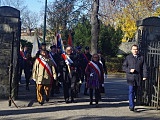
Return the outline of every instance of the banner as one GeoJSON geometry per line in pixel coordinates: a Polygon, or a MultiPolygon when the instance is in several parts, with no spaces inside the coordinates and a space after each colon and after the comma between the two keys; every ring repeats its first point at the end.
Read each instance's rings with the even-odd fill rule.
{"type": "Polygon", "coordinates": [[[34,37],[33,41],[34,39],[33,44],[31,55],[31,57],[35,57],[38,50],[39,50],[39,45],[38,38],[35,34],[34,37]]]}

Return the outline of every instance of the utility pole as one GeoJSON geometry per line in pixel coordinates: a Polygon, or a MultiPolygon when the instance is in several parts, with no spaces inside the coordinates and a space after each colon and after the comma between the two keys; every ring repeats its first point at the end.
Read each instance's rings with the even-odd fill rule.
{"type": "Polygon", "coordinates": [[[45,7],[44,20],[44,24],[43,37],[43,41],[45,44],[46,31],[46,18],[47,6],[47,0],[45,0],[45,7]]]}

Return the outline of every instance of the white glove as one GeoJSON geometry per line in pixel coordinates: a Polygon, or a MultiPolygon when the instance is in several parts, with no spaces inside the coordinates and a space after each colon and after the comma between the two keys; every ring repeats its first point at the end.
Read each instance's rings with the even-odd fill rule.
{"type": "Polygon", "coordinates": [[[94,73],[90,73],[90,77],[92,77],[94,73]]]}
{"type": "Polygon", "coordinates": [[[58,73],[58,78],[60,75],[60,73],[58,73]]]}
{"type": "Polygon", "coordinates": [[[102,84],[102,87],[104,87],[104,84],[102,84]]]}
{"type": "Polygon", "coordinates": [[[65,60],[65,62],[67,65],[71,65],[70,64],[68,60],[65,60]]]}

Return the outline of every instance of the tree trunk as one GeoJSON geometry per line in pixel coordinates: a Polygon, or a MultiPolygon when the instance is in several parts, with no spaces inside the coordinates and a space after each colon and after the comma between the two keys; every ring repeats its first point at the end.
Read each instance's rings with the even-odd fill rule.
{"type": "Polygon", "coordinates": [[[99,0],[93,0],[92,10],[91,17],[91,37],[92,35],[91,42],[91,54],[97,53],[97,43],[99,36],[99,22],[98,18],[99,4],[99,0]]]}

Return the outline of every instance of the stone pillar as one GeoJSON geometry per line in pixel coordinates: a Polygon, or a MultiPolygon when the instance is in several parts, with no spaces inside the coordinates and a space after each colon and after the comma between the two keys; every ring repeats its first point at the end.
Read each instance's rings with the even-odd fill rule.
{"type": "Polygon", "coordinates": [[[12,90],[12,93],[14,94],[10,95],[14,98],[18,95],[14,92],[17,91],[17,77],[16,79],[17,73],[18,60],[19,50],[20,32],[20,13],[17,9],[7,6],[3,6],[1,7],[0,8],[0,67],[0,98],[5,98],[9,97],[10,93],[9,91],[12,90]],[[10,87],[9,74],[10,74],[9,70],[9,66],[12,65],[13,65],[13,72],[11,76],[11,83],[12,87],[10,87]],[[13,64],[11,64],[11,54],[13,53],[13,64]],[[14,39],[13,52],[12,50],[12,42],[14,39]]]}

